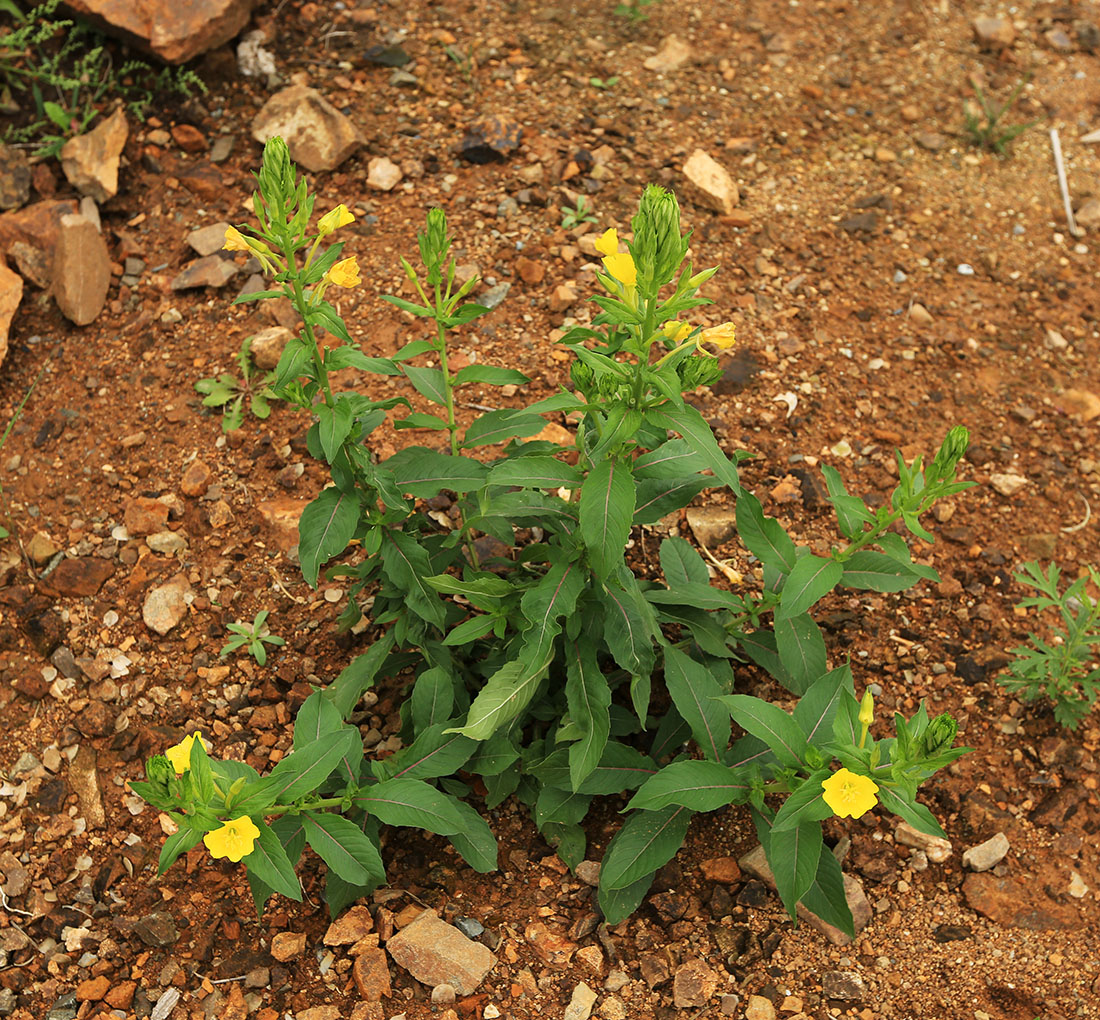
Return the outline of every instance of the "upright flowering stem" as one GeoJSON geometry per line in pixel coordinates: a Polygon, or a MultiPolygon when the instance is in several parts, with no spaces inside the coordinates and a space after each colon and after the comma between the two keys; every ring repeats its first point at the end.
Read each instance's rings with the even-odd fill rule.
{"type": "Polygon", "coordinates": [[[443,320],[444,303],[442,296],[441,283],[435,283],[435,299],[437,331],[439,346],[440,367],[443,377],[448,429],[452,456],[459,456],[459,445],[457,437],[457,428],[453,395],[453,383],[448,366],[446,335],[446,329],[443,320]]]}

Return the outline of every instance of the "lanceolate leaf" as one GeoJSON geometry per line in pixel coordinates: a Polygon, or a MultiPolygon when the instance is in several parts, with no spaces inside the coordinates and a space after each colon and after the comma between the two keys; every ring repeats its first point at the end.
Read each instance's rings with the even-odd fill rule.
{"type": "Polygon", "coordinates": [[[705,667],[674,647],[670,646],[665,649],[665,684],[679,714],[689,725],[696,740],[706,757],[717,762],[728,744],[730,732],[728,711],[719,699],[724,692],[705,667]]]}
{"type": "Polygon", "coordinates": [[[679,432],[705,461],[718,480],[730,487],[738,495],[741,490],[735,465],[722,451],[714,437],[712,430],[700,413],[691,405],[675,406],[670,403],[648,411],[647,419],[655,425],[679,432]]]}
{"type": "Polygon", "coordinates": [[[441,369],[406,365],[401,365],[402,369],[406,374],[415,389],[429,400],[440,405],[446,405],[446,393],[444,377],[441,369]]]}
{"type": "Polygon", "coordinates": [[[262,819],[254,818],[254,823],[259,827],[259,836],[251,852],[242,859],[250,874],[253,874],[272,890],[299,902],[302,897],[301,885],[294,871],[294,867],[278,837],[262,819]]]}
{"type": "Polygon", "coordinates": [[[673,857],[682,844],[690,822],[691,812],[683,807],[671,806],[660,811],[633,813],[610,843],[602,861],[600,883],[608,889],[623,889],[657,870],[673,857]]]}
{"type": "Polygon", "coordinates": [[[342,718],[346,718],[350,715],[363,693],[373,685],[374,680],[393,647],[395,640],[392,630],[388,630],[376,640],[367,651],[353,660],[348,666],[344,668],[329,688],[324,692],[324,696],[331,701],[340,713],[342,718]]]}
{"type": "Polygon", "coordinates": [[[778,706],[748,695],[728,695],[720,699],[728,708],[734,720],[748,732],[767,743],[782,763],[792,767],[798,767],[804,759],[807,748],[806,738],[798,724],[778,706]]]}
{"type": "Polygon", "coordinates": [[[484,740],[518,716],[531,701],[553,658],[554,647],[546,648],[540,641],[533,645],[525,645],[518,658],[504,665],[489,678],[471,705],[465,725],[454,730],[474,740],[484,740]]]}
{"type": "Polygon", "coordinates": [[[459,370],[455,378],[455,385],[459,386],[474,383],[493,385],[502,385],[511,384],[522,385],[530,381],[523,373],[516,370],[494,366],[476,364],[466,366],[459,370]]]}
{"type": "Polygon", "coordinates": [[[820,855],[814,882],[801,898],[802,905],[820,918],[843,932],[851,938],[855,936],[853,917],[847,903],[843,874],[839,863],[831,852],[824,848],[820,855]]]}
{"type": "Polygon", "coordinates": [[[401,778],[386,781],[368,788],[355,798],[354,803],[385,824],[418,828],[441,835],[451,835],[463,829],[464,820],[451,799],[428,783],[415,779],[401,778]]]}
{"type": "Polygon", "coordinates": [[[707,469],[709,464],[706,458],[697,453],[689,442],[683,439],[674,439],[666,442],[657,448],[637,458],[633,466],[635,477],[639,479],[647,478],[683,478],[707,469]]]}
{"type": "Polygon", "coordinates": [[[540,455],[521,457],[504,461],[491,469],[488,480],[489,484],[553,490],[563,487],[570,488],[579,488],[583,481],[583,476],[576,468],[553,457],[540,455]]]}
{"type": "Polygon", "coordinates": [[[827,657],[824,639],[817,625],[807,612],[795,617],[775,619],[775,636],[779,657],[789,679],[784,684],[793,694],[803,694],[827,669],[827,657]]]}
{"type": "Polygon", "coordinates": [[[472,806],[462,801],[455,800],[453,805],[463,818],[463,826],[459,831],[449,836],[450,841],[466,862],[477,872],[484,873],[495,871],[497,867],[498,846],[494,836],[488,825],[472,806]]]}
{"type": "Polygon", "coordinates": [[[747,801],[751,786],[745,773],[715,762],[687,760],[667,765],[648,780],[636,793],[628,805],[630,809],[659,810],[670,805],[680,805],[695,811],[712,811],[728,805],[747,801]]]}
{"type": "Polygon", "coordinates": [[[460,734],[447,732],[448,724],[444,722],[430,726],[418,735],[411,745],[385,761],[384,768],[393,778],[429,779],[452,775],[467,762],[477,746],[474,741],[460,734]]]}
{"type": "Polygon", "coordinates": [[[570,776],[572,789],[577,790],[599,763],[607,743],[610,730],[610,714],[611,692],[606,680],[599,668],[593,643],[586,635],[575,641],[567,642],[565,651],[567,671],[566,696],[570,718],[581,731],[582,736],[569,747],[570,776]]]}
{"type": "Polygon", "coordinates": [[[705,563],[689,542],[679,537],[669,537],[661,543],[659,552],[662,569],[668,588],[673,589],[689,583],[705,585],[709,584],[709,575],[705,563]]]}
{"type": "Polygon", "coordinates": [[[271,799],[271,803],[289,803],[317,788],[333,771],[344,756],[359,747],[360,735],[354,728],[346,728],[317,739],[280,760],[269,775],[263,781],[264,791],[271,799]]]}
{"type": "Polygon", "coordinates": [[[608,587],[599,591],[597,596],[603,609],[604,640],[618,665],[633,675],[648,675],[654,665],[652,616],[649,608],[639,596],[635,583],[623,588],[608,587]]]}
{"type": "Polygon", "coordinates": [[[511,438],[532,436],[541,431],[546,425],[546,421],[540,415],[528,413],[524,411],[507,409],[488,412],[477,419],[470,425],[463,437],[463,447],[468,448],[499,443],[511,438]]]}
{"type": "Polygon", "coordinates": [[[434,573],[426,552],[411,534],[399,530],[389,529],[384,534],[381,551],[385,571],[391,580],[407,593],[408,607],[421,618],[442,629],[445,619],[445,608],[435,591],[425,583],[424,578],[434,573]]]}
{"type": "Polygon", "coordinates": [[[903,791],[880,786],[878,796],[882,806],[896,815],[921,832],[946,839],[946,834],[929,809],[924,805],[907,796],[903,791]]]}
{"type": "Polygon", "coordinates": [[[808,744],[819,743],[831,738],[833,734],[833,724],[841,694],[846,690],[851,694],[854,688],[850,666],[844,665],[820,677],[804,694],[795,708],[792,717],[805,734],[808,744]]]}
{"type": "Polygon", "coordinates": [[[345,881],[356,885],[377,886],[385,881],[385,871],[377,847],[357,825],[340,815],[309,811],[302,814],[308,843],[327,865],[333,871],[345,881]]]}
{"type": "Polygon", "coordinates": [[[600,463],[590,472],[581,489],[580,514],[580,531],[595,573],[601,580],[609,577],[623,561],[623,554],[630,530],[634,508],[635,490],[629,467],[617,462],[608,460],[600,463]]]}
{"type": "Polygon", "coordinates": [[[696,475],[673,479],[642,479],[637,482],[636,505],[633,516],[633,524],[638,525],[655,523],[667,515],[688,505],[703,489],[707,488],[711,480],[703,476],[696,475]]]}
{"type": "Polygon", "coordinates": [[[773,518],[765,517],[760,502],[751,493],[743,492],[736,501],[736,521],[739,534],[746,547],[763,563],[772,567],[787,575],[794,567],[796,560],[795,547],[793,542],[779,523],[773,518]]]}
{"type": "Polygon", "coordinates": [[[488,475],[488,469],[478,461],[466,456],[454,456],[419,446],[412,446],[400,451],[386,462],[387,468],[391,470],[400,490],[420,498],[432,498],[445,489],[461,493],[482,487],[488,475]]]}
{"type": "Polygon", "coordinates": [[[918,576],[893,557],[871,550],[862,549],[857,551],[842,564],[843,573],[840,583],[852,588],[872,590],[879,592],[897,592],[905,590],[917,582],[918,576]]]}
{"type": "Polygon", "coordinates": [[[342,726],[343,720],[337,708],[319,690],[306,699],[295,718],[293,738],[293,746],[296,750],[338,730],[342,726]]]}
{"type": "Polygon", "coordinates": [[[598,897],[600,910],[608,924],[614,926],[627,918],[638,908],[652,884],[655,873],[646,875],[637,881],[621,889],[607,889],[601,881],[598,897]]]}
{"type": "Polygon", "coordinates": [[[521,609],[529,624],[524,633],[525,642],[532,647],[534,656],[539,659],[544,658],[561,629],[560,619],[573,613],[578,598],[586,583],[585,574],[579,563],[567,561],[551,567],[539,582],[525,593],[521,601],[521,609]]]}
{"type": "Polygon", "coordinates": [[[782,602],[773,615],[776,620],[792,618],[805,612],[839,583],[843,574],[843,567],[835,561],[808,554],[799,558],[790,573],[782,590],[782,602]]]}
{"type": "Polygon", "coordinates": [[[797,827],[804,823],[822,820],[831,816],[833,812],[824,801],[822,782],[830,776],[830,770],[824,769],[814,772],[793,792],[784,800],[773,821],[772,830],[772,838],[773,844],[779,837],[780,833],[797,827]]]}
{"type": "Polygon", "coordinates": [[[334,460],[339,449],[351,430],[353,417],[350,401],[337,399],[333,405],[321,404],[316,407],[318,418],[320,440],[327,462],[334,460]]]}
{"type": "Polygon", "coordinates": [[[303,510],[299,523],[299,558],[302,571],[306,580],[312,587],[316,587],[321,565],[344,550],[354,535],[359,521],[360,508],[356,496],[345,492],[335,487],[328,487],[303,510]]]}
{"type": "Polygon", "coordinates": [[[410,703],[415,732],[419,733],[433,725],[450,720],[454,699],[453,680],[446,670],[436,666],[420,674],[414,685],[410,703]]]}
{"type": "Polygon", "coordinates": [[[777,891],[789,915],[794,919],[798,902],[814,884],[823,845],[820,821],[811,821],[802,824],[791,830],[778,832],[773,828],[766,848],[768,862],[775,878],[777,891]]]}

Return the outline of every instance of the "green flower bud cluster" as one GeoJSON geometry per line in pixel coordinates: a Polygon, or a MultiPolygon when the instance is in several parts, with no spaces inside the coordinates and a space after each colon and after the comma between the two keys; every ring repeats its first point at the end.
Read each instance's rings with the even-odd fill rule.
{"type": "Polygon", "coordinates": [[[439,207],[434,207],[428,213],[426,230],[418,233],[417,238],[421,259],[427,271],[429,284],[434,287],[442,282],[442,267],[446,259],[450,244],[450,239],[447,234],[447,222],[444,210],[439,207]]]}
{"type": "Polygon", "coordinates": [[[958,463],[966,452],[969,444],[969,430],[962,425],[951,428],[927,471],[926,483],[931,483],[938,480],[949,481],[953,480],[958,463]]]}
{"type": "Polygon", "coordinates": [[[675,196],[665,189],[655,185],[648,185],[641,199],[638,212],[632,219],[634,238],[630,248],[640,278],[653,283],[657,287],[662,287],[673,279],[687,253],[688,235],[681,235],[679,207],[675,196]]]}
{"type": "Polygon", "coordinates": [[[717,358],[702,354],[684,359],[676,366],[681,385],[682,391],[687,392],[695,390],[699,387],[712,385],[722,377],[723,370],[717,358]]]}

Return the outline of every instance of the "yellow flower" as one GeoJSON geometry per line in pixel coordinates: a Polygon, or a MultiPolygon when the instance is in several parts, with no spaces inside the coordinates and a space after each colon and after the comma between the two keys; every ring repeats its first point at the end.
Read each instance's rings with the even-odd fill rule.
{"type": "Polygon", "coordinates": [[[868,727],[873,723],[874,713],[874,705],[873,694],[869,688],[863,696],[860,706],[858,720],[863,727],[868,727]]]}
{"type": "Polygon", "coordinates": [[[689,337],[692,331],[692,326],[675,320],[671,320],[664,325],[662,330],[663,334],[672,344],[677,345],[683,342],[689,337]]]}
{"type": "Polygon", "coordinates": [[[181,775],[190,769],[190,760],[192,747],[196,739],[200,741],[204,749],[209,750],[210,744],[202,737],[201,730],[197,730],[178,744],[170,748],[165,752],[165,756],[171,763],[177,775],[181,775]]]}
{"type": "Polygon", "coordinates": [[[322,238],[335,230],[353,222],[355,218],[344,204],[340,204],[322,217],[319,221],[318,226],[319,233],[322,238]]]}
{"type": "Polygon", "coordinates": [[[619,245],[616,228],[609,228],[595,243],[595,247],[598,253],[604,256],[611,256],[617,254],[619,245]]]}
{"type": "Polygon", "coordinates": [[[735,343],[735,325],[731,322],[727,322],[720,325],[703,330],[698,340],[702,344],[708,343],[718,348],[724,350],[731,348],[735,343]]]}
{"type": "Polygon", "coordinates": [[[250,817],[246,815],[226,822],[221,828],[208,833],[203,837],[203,841],[213,858],[227,858],[235,864],[252,852],[254,845],[260,834],[259,830],[250,817]]]}
{"type": "Polygon", "coordinates": [[[329,282],[345,288],[353,288],[360,283],[359,269],[356,257],[352,256],[334,264],[325,275],[325,279],[329,282]]]}
{"type": "Polygon", "coordinates": [[[637,279],[637,270],[632,256],[628,253],[616,253],[603,258],[604,267],[607,272],[626,287],[635,287],[637,279]]]}
{"type": "Polygon", "coordinates": [[[233,227],[228,227],[225,232],[225,242],[223,246],[223,250],[236,251],[252,251],[249,241],[240,231],[233,227]]]}
{"type": "Polygon", "coordinates": [[[877,803],[876,794],[880,788],[869,777],[854,773],[845,768],[841,768],[822,783],[824,801],[837,817],[851,817],[857,820],[877,803]]]}

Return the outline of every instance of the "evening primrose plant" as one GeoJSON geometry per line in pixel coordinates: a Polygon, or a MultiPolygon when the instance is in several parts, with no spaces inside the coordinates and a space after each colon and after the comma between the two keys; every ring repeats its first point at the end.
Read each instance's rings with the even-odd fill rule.
{"type": "MultiPolygon", "coordinates": [[[[339,625],[367,633],[370,647],[298,713],[294,752],[262,780],[240,772],[179,812],[203,836],[234,824],[223,845],[243,849],[255,824],[261,846],[267,824],[292,859],[298,831],[282,818],[309,815],[324,828],[347,818],[367,837],[391,817],[363,804],[363,774],[380,783],[412,778],[404,824],[418,824],[440,796],[469,824],[447,835],[467,860],[493,867],[487,827],[462,799],[476,790],[490,810],[513,794],[528,807],[542,834],[571,868],[586,856],[585,817],[595,798],[631,794],[630,813],[605,855],[598,902],[609,921],[635,910],[660,867],[678,850],[693,811],[748,804],[778,875],[784,872],[790,839],[770,839],[772,828],[797,834],[791,881],[779,879],[785,903],[829,901],[838,923],[845,908],[840,884],[821,850],[821,820],[831,814],[856,818],[875,801],[929,832],[936,824],[915,799],[916,788],[950,752],[926,748],[927,715],[896,721],[896,737],[872,742],[848,667],[829,668],[825,644],[810,610],[836,587],[898,592],[936,573],[913,560],[897,526],[930,540],[919,519],[937,499],[966,487],[954,474],[967,442],[966,429],[953,428],[928,467],[898,458],[899,483],[887,505],[872,509],[846,491],[837,471],[824,469],[841,539],[823,556],[797,544],[739,481],[738,464],[748,454],[724,452],[702,414],[685,398],[721,377],[718,355],[736,342],[733,323],[703,320],[701,289],[717,269],[693,269],[675,196],[656,185],[646,188],[623,239],[614,226],[599,234],[597,316],[559,341],[573,358],[568,386],[523,408],[484,393],[529,381],[514,368],[478,363],[453,368],[452,338],[489,311],[469,299],[477,280],[457,284],[446,215],[432,208],[418,237],[418,265],[402,259],[408,295],[384,298],[420,324],[417,337],[385,356],[367,356],[356,346],[329,296],[361,282],[357,264],[332,237],[353,215],[340,205],[310,227],[314,201],[278,137],[266,146],[253,205],[259,223],[230,229],[226,246],[255,254],[272,280],[271,289],[239,300],[287,297],[305,324],[283,352],[272,387],[313,419],[306,445],[329,468],[332,481],[302,513],[298,553],[305,580],[315,587],[322,572],[344,579],[350,596],[339,625]],[[707,488],[724,488],[736,499],[739,538],[761,567],[760,576],[732,591],[713,585],[703,559],[683,537],[667,537],[659,545],[659,570],[640,574],[628,558],[633,536],[683,510],[707,488]],[[368,767],[350,719],[364,691],[381,681],[401,691],[401,751],[368,767]],[[308,760],[298,729],[313,735],[323,715],[326,739],[342,749],[318,787],[292,783],[272,801],[270,792],[308,760]],[[794,713],[734,690],[748,660],[765,669],[800,701],[794,713]],[[406,384],[405,393],[381,402],[331,385],[330,372],[350,368],[406,384]],[[417,437],[385,461],[371,455],[369,438],[382,426],[417,437]],[[470,385],[497,407],[460,421],[460,392],[470,385]],[[548,414],[576,422],[571,443],[544,438],[548,414]],[[320,327],[341,342],[326,349],[317,344],[320,327]]],[[[270,869],[257,880],[274,889],[270,869]]]]}

